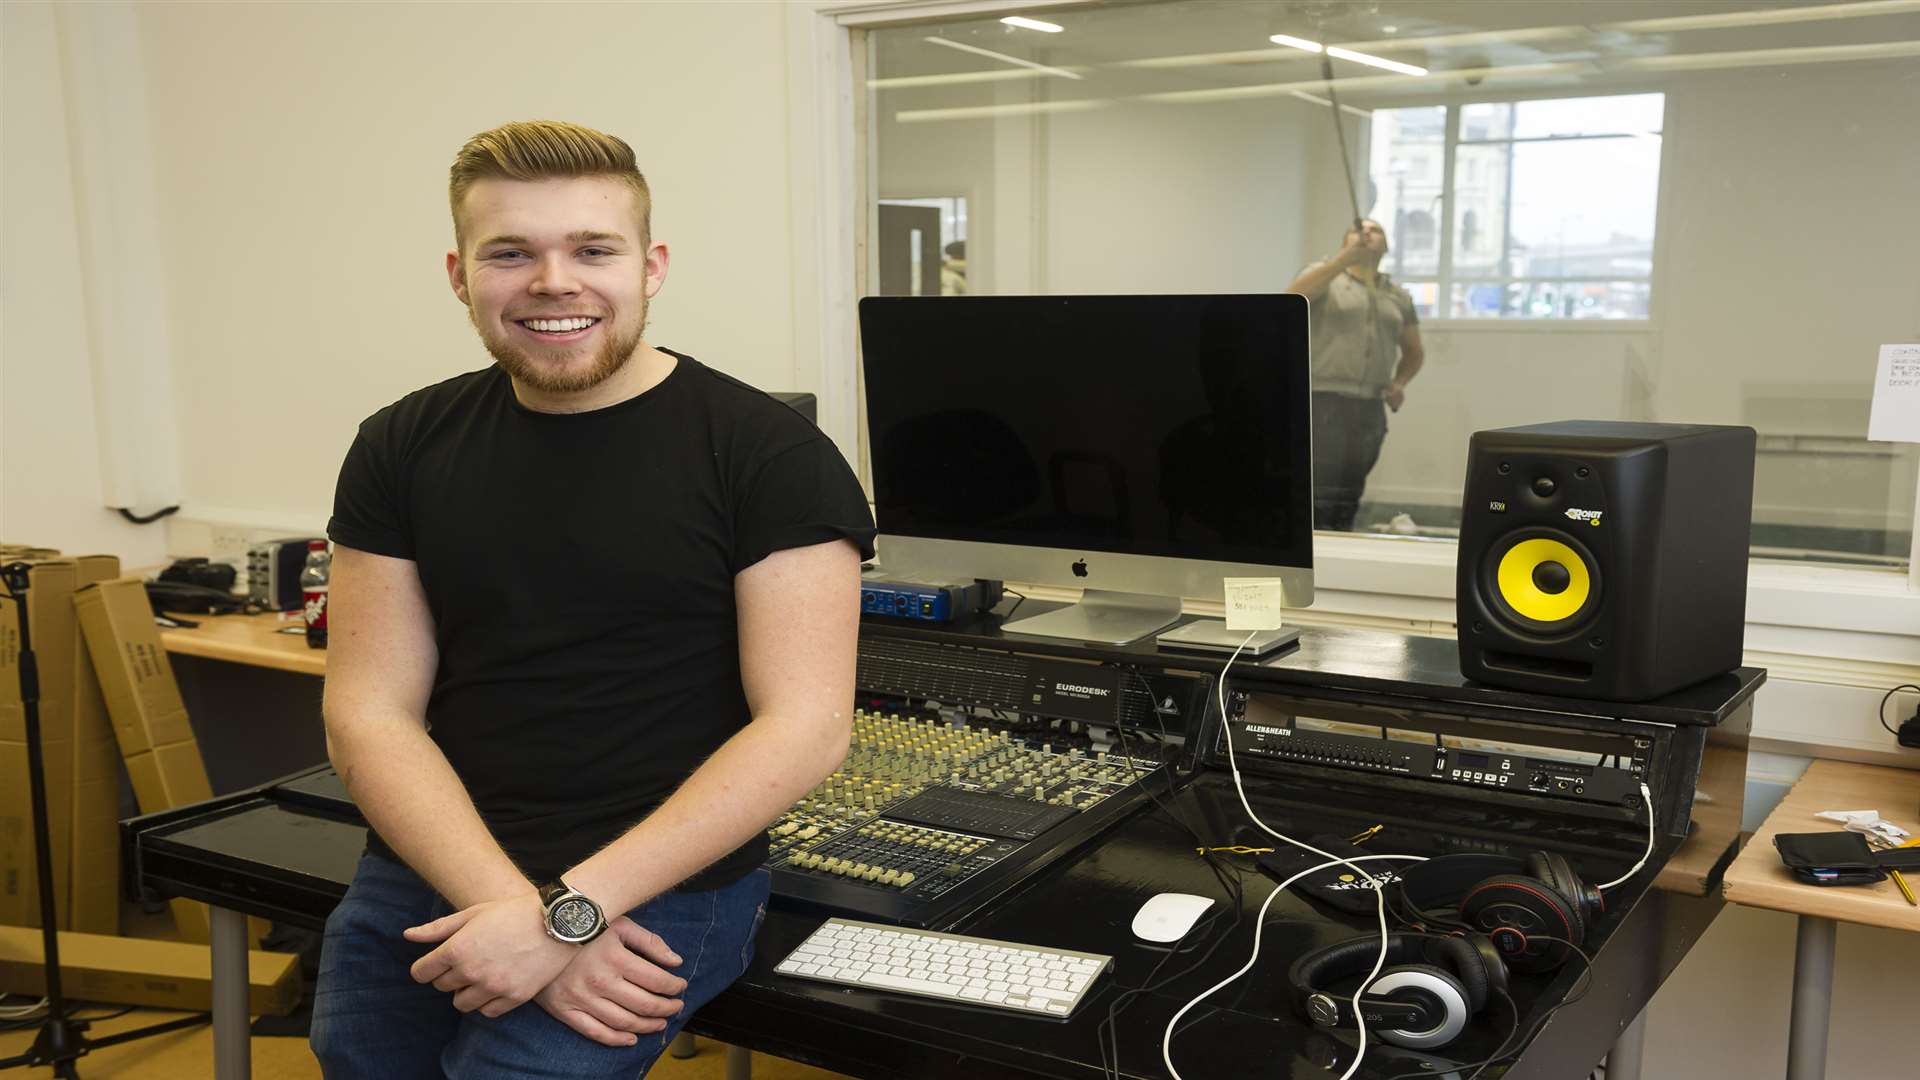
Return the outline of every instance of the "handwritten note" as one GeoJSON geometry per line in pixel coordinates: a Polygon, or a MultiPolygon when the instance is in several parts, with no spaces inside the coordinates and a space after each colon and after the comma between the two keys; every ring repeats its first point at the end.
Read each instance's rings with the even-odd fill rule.
{"type": "Polygon", "coordinates": [[[1224,578],[1227,629],[1244,631],[1280,629],[1282,625],[1283,589],[1280,579],[1262,578],[1224,578]]]}
{"type": "Polygon", "coordinates": [[[1868,439],[1876,441],[1920,442],[1920,344],[1884,344],[1880,348],[1869,421],[1868,439]]]}

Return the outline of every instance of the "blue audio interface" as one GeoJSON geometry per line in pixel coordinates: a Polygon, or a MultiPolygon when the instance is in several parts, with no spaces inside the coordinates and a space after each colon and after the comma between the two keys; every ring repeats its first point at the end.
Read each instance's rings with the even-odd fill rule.
{"type": "Polygon", "coordinates": [[[863,615],[890,617],[925,622],[946,622],[987,610],[1000,601],[1001,593],[998,582],[976,581],[965,584],[943,584],[893,580],[863,576],[861,583],[861,611],[863,615]]]}

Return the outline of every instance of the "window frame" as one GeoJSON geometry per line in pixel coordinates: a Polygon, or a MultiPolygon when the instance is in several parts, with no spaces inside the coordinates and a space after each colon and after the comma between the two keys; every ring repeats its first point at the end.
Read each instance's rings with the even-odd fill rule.
{"type": "MultiPolygon", "coordinates": [[[[1619,331],[1654,330],[1659,301],[1661,237],[1664,231],[1667,173],[1665,91],[1607,89],[1589,94],[1560,94],[1520,93],[1507,96],[1455,95],[1442,100],[1375,107],[1375,112],[1400,108],[1444,108],[1440,213],[1435,270],[1432,275],[1396,273],[1395,280],[1404,285],[1435,285],[1435,315],[1422,319],[1424,325],[1448,330],[1490,326],[1505,329],[1536,323],[1556,327],[1589,323],[1619,331]],[[1567,101],[1588,98],[1641,96],[1655,92],[1662,94],[1661,158],[1655,197],[1655,219],[1649,271],[1644,275],[1571,276],[1565,275],[1461,275],[1454,273],[1455,185],[1460,146],[1507,146],[1637,138],[1633,133],[1623,133],[1462,139],[1461,128],[1464,109],[1476,105],[1512,105],[1536,101],[1567,101]],[[1522,316],[1466,317],[1451,315],[1451,289],[1457,285],[1499,285],[1504,289],[1517,284],[1597,281],[1645,284],[1648,289],[1648,316],[1635,318],[1593,319],[1522,316]]],[[[1507,265],[1511,230],[1502,228],[1500,265],[1507,265]]],[[[1507,194],[1503,214],[1510,214],[1512,195],[1512,158],[1507,163],[1507,194]]],[[[1369,158],[1371,154],[1372,124],[1368,122],[1369,158]]]]}

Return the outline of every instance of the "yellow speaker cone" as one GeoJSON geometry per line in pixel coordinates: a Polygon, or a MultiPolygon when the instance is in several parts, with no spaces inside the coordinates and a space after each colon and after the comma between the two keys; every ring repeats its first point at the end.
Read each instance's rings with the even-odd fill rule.
{"type": "Polygon", "coordinates": [[[1534,537],[1516,544],[1503,555],[1497,567],[1496,581],[1501,597],[1517,614],[1536,622],[1553,623],[1569,618],[1581,610],[1589,597],[1591,584],[1586,564],[1575,550],[1560,541],[1534,537]]]}

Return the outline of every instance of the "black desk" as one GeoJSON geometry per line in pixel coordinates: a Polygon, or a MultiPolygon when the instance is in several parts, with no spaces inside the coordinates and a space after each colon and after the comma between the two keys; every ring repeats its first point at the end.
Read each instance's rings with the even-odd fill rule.
{"type": "MultiPolygon", "coordinates": [[[[862,1077],[1098,1077],[1100,1054],[1094,1036],[1114,993],[1137,984],[1164,953],[1132,938],[1127,926],[1141,901],[1163,890],[1220,896],[1220,886],[1194,853],[1190,836],[1147,807],[966,922],[964,933],[1115,955],[1116,964],[1067,1024],[829,986],[775,975],[771,969],[819,923],[819,916],[775,910],[766,918],[754,967],[690,1023],[694,1032],[862,1077]]],[[[345,890],[364,834],[352,819],[315,806],[299,790],[317,780],[303,779],[127,822],[128,880],[214,904],[217,910],[246,912],[317,928],[345,890]]],[[[1541,1024],[1546,1009],[1566,999],[1579,975],[1580,963],[1515,984],[1523,1034],[1535,1027],[1518,1062],[1482,1075],[1529,1078],[1584,1077],[1639,1012],[1717,913],[1722,901],[1654,890],[1650,883],[1682,841],[1663,830],[1647,868],[1608,897],[1609,910],[1588,941],[1596,958],[1593,989],[1541,1024]]],[[[1322,914],[1297,896],[1285,895],[1270,910],[1258,965],[1190,1012],[1174,1042],[1174,1061],[1187,1078],[1245,1075],[1255,1062],[1261,1074],[1320,1080],[1351,1060],[1351,1031],[1330,1037],[1295,1014],[1284,983],[1285,966],[1309,947],[1366,932],[1374,920],[1322,914]]],[[[1466,849],[1517,852],[1547,836],[1593,880],[1605,880],[1632,865],[1644,843],[1611,831],[1499,818],[1460,800],[1393,799],[1333,785],[1316,789],[1270,777],[1249,781],[1249,794],[1265,820],[1290,835],[1349,834],[1379,822],[1388,826],[1368,847],[1383,852],[1431,855],[1466,849]]],[[[1494,710],[1525,710],[1542,702],[1444,678],[1453,643],[1362,632],[1310,634],[1303,649],[1260,665],[1236,665],[1234,681],[1467,701],[1494,710]]],[[[1245,962],[1253,944],[1253,918],[1274,884],[1256,870],[1246,874],[1241,921],[1203,969],[1135,1000],[1119,1026],[1121,1063],[1127,1076],[1162,1077],[1161,1034],[1176,1009],[1245,962]]],[[[1632,709],[1654,722],[1704,730],[1740,715],[1765,673],[1745,668],[1693,699],[1624,707],[1541,698],[1555,714],[1615,718],[1632,709]]],[[[1376,1078],[1486,1056],[1507,1036],[1507,1017],[1484,1014],[1445,1057],[1383,1047],[1371,1038],[1360,1076],[1376,1078]]],[[[1221,845],[1247,841],[1230,778],[1205,772],[1172,796],[1172,808],[1221,845]]],[[[1195,670],[1219,669],[1221,659],[1035,641],[1031,651],[1195,670]]],[[[994,634],[898,633],[957,644],[1017,643],[994,634]]],[[[216,979],[234,961],[216,954],[216,979]]]]}

